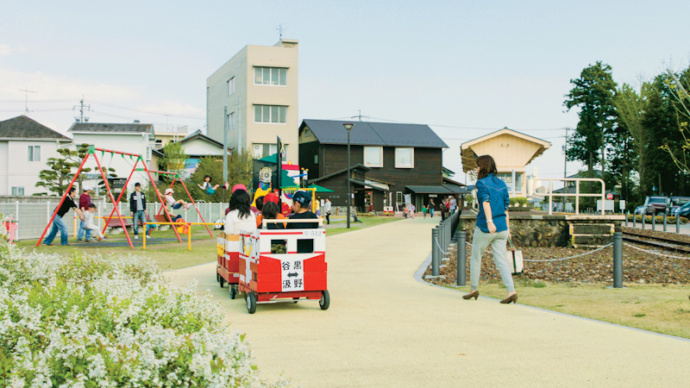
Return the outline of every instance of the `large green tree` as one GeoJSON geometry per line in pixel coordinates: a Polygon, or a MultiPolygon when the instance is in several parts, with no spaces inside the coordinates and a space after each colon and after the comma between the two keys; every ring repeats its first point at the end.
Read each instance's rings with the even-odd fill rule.
{"type": "MultiPolygon", "coordinates": [[[[43,187],[48,192],[39,194],[40,195],[54,194],[59,196],[63,195],[77,170],[87,153],[89,146],[88,144],[81,144],[76,147],[76,151],[68,148],[58,148],[57,151],[60,156],[53,158],[49,158],[46,162],[49,168],[39,172],[39,181],[34,185],[37,187],[43,187]]],[[[81,171],[80,175],[75,182],[80,192],[84,178],[82,174],[90,173],[93,169],[84,167],[81,171]]]]}
{"type": "Polygon", "coordinates": [[[589,177],[594,177],[594,165],[601,162],[603,173],[605,169],[605,163],[603,157],[607,137],[615,137],[614,131],[616,120],[616,112],[613,99],[615,94],[616,84],[613,79],[611,66],[599,61],[582,70],[579,78],[570,81],[573,86],[563,104],[569,109],[578,108],[579,120],[573,136],[570,140],[566,155],[567,159],[573,161],[580,161],[586,164],[589,177]]]}
{"type": "Polygon", "coordinates": [[[649,191],[649,183],[650,179],[648,177],[650,173],[648,165],[647,150],[649,143],[649,138],[652,134],[648,131],[644,124],[644,114],[648,110],[649,102],[648,97],[652,89],[652,85],[646,82],[642,84],[639,94],[630,84],[623,84],[617,91],[614,99],[618,116],[618,120],[619,126],[625,128],[629,132],[633,139],[635,168],[639,176],[640,190],[636,191],[638,198],[631,198],[639,202],[642,198],[638,197],[649,191]]]}

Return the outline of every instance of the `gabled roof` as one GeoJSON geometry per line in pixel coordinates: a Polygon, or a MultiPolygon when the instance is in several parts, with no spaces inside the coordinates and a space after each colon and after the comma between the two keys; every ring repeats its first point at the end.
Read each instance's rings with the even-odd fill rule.
{"type": "Polygon", "coordinates": [[[5,139],[53,139],[61,141],[71,141],[71,139],[47,127],[24,115],[22,115],[11,119],[0,121],[0,138],[5,139]]]}
{"type": "Polygon", "coordinates": [[[153,133],[153,124],[131,123],[87,123],[74,122],[68,131],[68,132],[93,133],[153,133]]]}
{"type": "Polygon", "coordinates": [[[487,140],[491,138],[506,134],[514,136],[531,142],[536,143],[547,149],[551,146],[550,142],[522,133],[505,127],[504,128],[474,139],[466,142],[461,145],[462,150],[466,149],[476,144],[487,140]]]}
{"type": "MultiPolygon", "coordinates": [[[[430,148],[448,148],[447,144],[427,125],[417,124],[383,123],[355,121],[350,134],[350,143],[354,145],[387,146],[430,148]]],[[[343,126],[347,121],[305,119],[300,126],[300,134],[306,125],[321,144],[347,144],[347,131],[343,126]]]]}
{"type": "Polygon", "coordinates": [[[183,143],[184,143],[198,139],[209,143],[218,147],[223,148],[223,144],[201,133],[201,130],[197,130],[195,131],[178,142],[183,143]]]}
{"type": "MultiPolygon", "coordinates": [[[[346,168],[341,170],[340,170],[323,176],[318,178],[308,180],[310,184],[327,179],[340,174],[346,173],[348,169],[346,168]]],[[[365,172],[370,171],[372,169],[362,164],[358,164],[350,167],[351,170],[361,170],[365,172]]]]}

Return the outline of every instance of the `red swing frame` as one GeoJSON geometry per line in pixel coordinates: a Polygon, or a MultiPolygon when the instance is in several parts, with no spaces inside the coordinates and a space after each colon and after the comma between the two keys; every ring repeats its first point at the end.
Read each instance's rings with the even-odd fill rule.
{"type": "MultiPolygon", "coordinates": [[[[141,163],[144,171],[148,174],[150,181],[154,186],[156,193],[160,202],[164,204],[162,197],[156,186],[153,182],[152,176],[140,154],[130,153],[99,148],[92,146],[87,151],[86,155],[72,179],[50,219],[42,234],[37,242],[36,247],[40,245],[53,222],[57,212],[64,202],[75,182],[89,158],[93,156],[95,160],[106,188],[107,193],[114,205],[110,215],[104,225],[103,233],[112,218],[114,213],[117,213],[117,217],[123,227],[124,232],[130,247],[134,249],[133,245],[118,206],[124,194],[124,189],[121,193],[116,201],[113,195],[107,177],[95,152],[99,150],[102,154],[109,153],[113,156],[116,154],[123,157],[128,156],[131,158],[136,157],[137,161],[134,165],[124,186],[126,188],[136,168],[137,164],[141,163]]],[[[177,231],[173,228],[177,237],[179,242],[183,242],[177,231]]],[[[171,217],[166,207],[163,207],[168,217],[171,217]]]]}
{"type": "MultiPolygon", "coordinates": [[[[172,189],[176,181],[179,181],[188,196],[189,199],[193,205],[209,234],[212,238],[214,236],[207,224],[201,213],[196,205],[196,203],[189,192],[184,182],[180,177],[178,173],[174,172],[162,171],[151,170],[150,173],[172,175],[173,177],[170,187],[168,187],[172,189]]],[[[165,205],[157,213],[156,217],[160,215],[162,210],[166,207],[164,202],[161,202],[165,205]]],[[[171,219],[168,213],[168,219],[171,220],[171,219]]],[[[166,212],[167,215],[167,209],[166,212]]]]}

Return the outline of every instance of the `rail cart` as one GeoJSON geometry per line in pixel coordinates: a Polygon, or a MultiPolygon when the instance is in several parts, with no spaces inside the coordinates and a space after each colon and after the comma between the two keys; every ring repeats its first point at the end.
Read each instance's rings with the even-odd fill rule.
{"type": "Polygon", "coordinates": [[[238,292],[239,273],[240,243],[240,235],[226,234],[222,231],[217,239],[217,279],[222,289],[227,282],[229,288],[230,298],[234,300],[238,292]]]}
{"type": "MultiPolygon", "coordinates": [[[[327,264],[325,258],[325,231],[321,220],[309,220],[309,222],[319,224],[319,229],[259,229],[251,233],[241,233],[239,244],[239,291],[245,294],[247,309],[250,314],[255,314],[257,303],[273,303],[306,300],[319,301],[321,310],[328,310],[330,303],[330,297],[327,288],[327,264]]],[[[307,220],[282,220],[264,220],[263,225],[270,223],[303,223],[307,220]]]]}

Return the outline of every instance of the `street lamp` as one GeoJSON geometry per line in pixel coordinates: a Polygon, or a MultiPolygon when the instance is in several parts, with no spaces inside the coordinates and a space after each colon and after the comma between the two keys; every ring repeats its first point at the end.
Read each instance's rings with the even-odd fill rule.
{"type": "Polygon", "coordinates": [[[347,131],[347,184],[348,188],[347,201],[347,229],[351,228],[350,227],[351,207],[351,196],[352,198],[351,189],[351,183],[350,160],[350,133],[354,125],[353,123],[344,123],[343,125],[347,131]]]}

